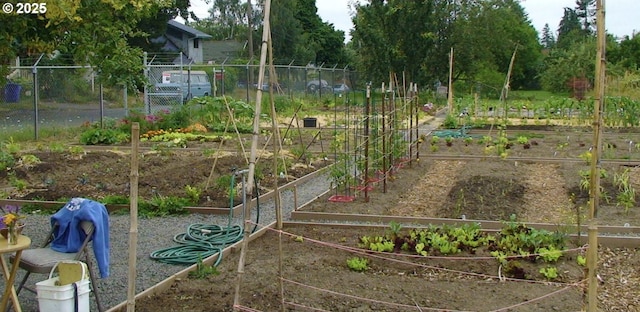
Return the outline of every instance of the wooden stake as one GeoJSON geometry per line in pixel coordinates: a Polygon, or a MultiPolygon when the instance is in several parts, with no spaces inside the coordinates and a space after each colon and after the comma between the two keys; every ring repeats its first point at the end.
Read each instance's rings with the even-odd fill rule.
{"type": "Polygon", "coordinates": [[[138,181],[139,177],[138,166],[139,141],[140,133],[140,127],[138,122],[134,122],[132,125],[131,142],[131,154],[130,189],[130,222],[129,241],[128,260],[129,264],[128,279],[127,306],[127,312],[135,312],[135,297],[136,293],[135,289],[136,273],[136,266],[138,231],[137,225],[138,201],[138,181]]]}
{"type": "Polygon", "coordinates": [[[418,160],[419,162],[420,152],[420,146],[419,139],[420,141],[419,131],[420,127],[419,122],[419,100],[417,87],[417,83],[414,83],[413,88],[413,93],[415,104],[415,120],[416,126],[415,131],[415,135],[418,142],[416,145],[416,160],[418,160]]]}
{"type": "Polygon", "coordinates": [[[597,210],[599,206],[600,188],[600,159],[602,140],[602,113],[604,110],[604,102],[606,67],[606,36],[605,23],[604,0],[596,0],[597,14],[597,39],[596,76],[595,83],[596,99],[594,102],[594,110],[593,123],[594,131],[590,178],[590,210],[589,215],[590,219],[588,236],[589,246],[587,258],[588,272],[588,303],[587,312],[597,312],[597,287],[598,283],[596,270],[597,266],[598,249],[597,242],[597,210]]]}
{"type": "MultiPolygon", "coordinates": [[[[251,195],[253,192],[253,184],[255,173],[255,166],[258,142],[260,131],[260,119],[261,113],[262,91],[260,87],[257,90],[253,126],[252,142],[250,154],[248,175],[244,203],[244,216],[245,216],[243,237],[237,272],[237,279],[235,287],[234,302],[234,311],[240,304],[240,289],[244,273],[244,269],[250,233],[251,224],[250,220],[251,210],[251,195]]],[[[259,69],[258,86],[262,86],[264,81],[264,77],[266,65],[267,52],[268,48],[267,44],[270,37],[270,21],[271,0],[266,0],[264,10],[264,22],[262,38],[261,52],[259,69]]]]}
{"type": "Polygon", "coordinates": [[[450,51],[449,70],[448,91],[448,110],[449,114],[453,114],[453,71],[454,53],[454,49],[452,46],[450,51]]]}
{"type": "Polygon", "coordinates": [[[382,140],[382,153],[383,159],[382,161],[384,173],[383,186],[383,193],[386,193],[387,189],[387,181],[390,171],[388,164],[386,131],[386,114],[385,110],[386,106],[386,98],[387,92],[384,85],[386,84],[382,83],[382,95],[381,110],[382,122],[381,120],[382,134],[381,136],[382,140]]]}
{"type": "MultiPolygon", "coordinates": [[[[273,51],[271,34],[269,31],[269,40],[268,48],[269,56],[270,94],[270,105],[272,125],[272,130],[276,138],[275,143],[279,143],[273,145],[273,167],[275,180],[274,187],[274,198],[276,214],[276,226],[279,231],[278,250],[279,250],[278,267],[279,279],[281,306],[281,311],[286,312],[286,307],[284,303],[284,290],[283,269],[283,261],[282,226],[283,221],[282,219],[281,194],[279,189],[277,167],[278,169],[278,160],[280,153],[280,147],[281,139],[278,125],[277,116],[273,94],[273,86],[271,82],[276,81],[277,83],[275,68],[273,62],[273,51]]],[[[301,132],[298,124],[298,132],[300,139],[301,146],[304,146],[302,140],[301,132]]]]}
{"type": "Polygon", "coordinates": [[[369,187],[369,153],[370,125],[370,121],[371,91],[371,86],[367,84],[366,93],[365,116],[364,134],[363,132],[365,142],[364,143],[364,190],[364,202],[370,202],[368,187],[369,187]]]}
{"type": "Polygon", "coordinates": [[[503,102],[504,116],[504,118],[505,124],[508,117],[508,111],[507,100],[508,94],[510,87],[510,80],[514,63],[518,47],[517,44],[512,55],[509,66],[506,78],[503,87],[500,100],[503,102]]]}

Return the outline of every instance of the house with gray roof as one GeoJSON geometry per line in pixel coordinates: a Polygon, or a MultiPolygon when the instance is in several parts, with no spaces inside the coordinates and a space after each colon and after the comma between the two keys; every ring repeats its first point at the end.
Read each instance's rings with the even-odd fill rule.
{"type": "Polygon", "coordinates": [[[157,42],[164,43],[162,50],[169,52],[182,52],[184,55],[181,60],[179,56],[174,62],[183,64],[190,63],[198,64],[203,63],[203,41],[212,38],[212,36],[203,32],[174,20],[168,21],[166,33],[160,38],[156,39],[157,42]]]}

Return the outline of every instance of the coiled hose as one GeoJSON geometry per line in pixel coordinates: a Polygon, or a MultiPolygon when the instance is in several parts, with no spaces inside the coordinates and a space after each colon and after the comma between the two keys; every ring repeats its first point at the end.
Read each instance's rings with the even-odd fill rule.
{"type": "MultiPolygon", "coordinates": [[[[213,265],[216,266],[222,261],[222,251],[226,246],[242,240],[243,236],[244,227],[239,225],[231,225],[234,205],[234,200],[235,174],[233,174],[231,179],[230,198],[230,206],[227,226],[224,228],[217,225],[196,223],[189,225],[185,233],[176,234],[173,239],[179,246],[169,247],[154,251],[150,255],[151,258],[163,263],[183,265],[190,265],[216,254],[220,255],[213,265]]],[[[257,187],[257,181],[254,177],[254,187],[257,207],[256,224],[251,231],[252,233],[256,230],[259,219],[260,212],[259,193],[257,187]]],[[[243,221],[244,219],[244,208],[243,210],[243,221]]]]}

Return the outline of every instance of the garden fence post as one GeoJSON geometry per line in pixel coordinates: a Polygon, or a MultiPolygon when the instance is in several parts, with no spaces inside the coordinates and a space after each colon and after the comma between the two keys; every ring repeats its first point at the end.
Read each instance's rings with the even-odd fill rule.
{"type": "Polygon", "coordinates": [[[99,101],[100,123],[101,129],[104,129],[104,100],[103,85],[101,82],[99,85],[99,101]]]}
{"type": "Polygon", "coordinates": [[[38,71],[37,67],[44,54],[42,53],[32,68],[33,79],[34,89],[34,101],[33,99],[34,105],[34,139],[38,141],[39,135],[39,128],[38,124],[39,114],[38,110],[39,98],[39,90],[38,75],[38,71]]]}
{"type": "MultiPolygon", "coordinates": [[[[147,114],[150,114],[150,104],[148,90],[147,84],[145,82],[143,90],[144,93],[143,98],[145,110],[147,114]]],[[[147,81],[149,80],[149,66],[147,56],[147,52],[143,52],[143,56],[144,76],[147,81]]]]}
{"type": "Polygon", "coordinates": [[[126,84],[124,84],[123,87],[123,105],[125,112],[125,116],[128,116],[128,89],[126,84]]]}

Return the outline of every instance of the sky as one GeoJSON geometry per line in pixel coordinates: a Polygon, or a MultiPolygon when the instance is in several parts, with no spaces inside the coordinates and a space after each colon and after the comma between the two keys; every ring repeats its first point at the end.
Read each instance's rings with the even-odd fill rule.
{"type": "MultiPolygon", "coordinates": [[[[640,19],[638,19],[640,10],[640,0],[610,0],[605,2],[605,24],[607,32],[619,37],[626,36],[632,36],[634,30],[640,33],[640,19]]],[[[575,0],[522,0],[521,3],[528,15],[534,27],[540,34],[546,22],[548,23],[551,29],[555,31],[564,13],[564,7],[575,8],[575,0]]],[[[349,41],[349,31],[352,27],[350,15],[349,0],[316,0],[316,5],[318,8],[318,15],[326,22],[333,24],[336,29],[345,31],[346,41],[349,41]]],[[[204,0],[191,0],[192,7],[196,15],[202,18],[208,16],[207,10],[210,6],[205,4],[204,0]]]]}

